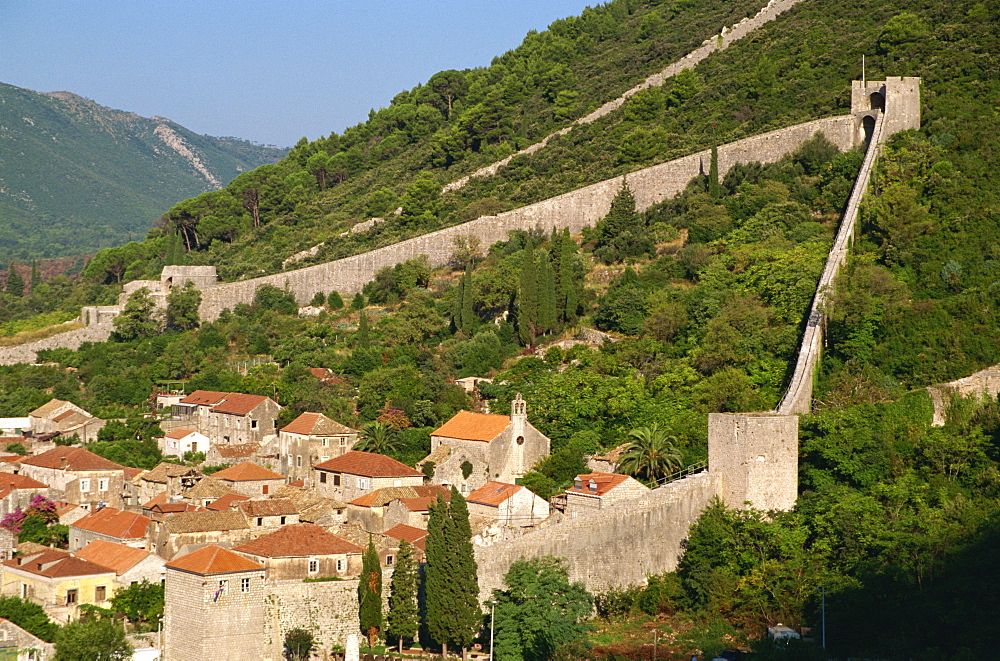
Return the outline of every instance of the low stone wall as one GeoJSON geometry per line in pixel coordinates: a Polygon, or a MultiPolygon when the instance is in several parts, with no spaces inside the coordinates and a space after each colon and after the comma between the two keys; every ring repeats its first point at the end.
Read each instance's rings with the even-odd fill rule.
{"type": "MultiPolygon", "coordinates": [[[[223,309],[232,309],[238,302],[251,303],[258,287],[267,284],[291,290],[300,305],[306,305],[317,292],[337,291],[348,295],[358,292],[381,269],[425,254],[433,266],[444,265],[455,251],[454,238],[476,236],[484,246],[507,239],[510,231],[569,227],[573,232],[594,225],[607,214],[612,200],[622,186],[623,177],[616,177],[530,205],[492,216],[485,216],[463,224],[430,233],[370,252],[300,269],[243,281],[218,285],[203,291],[200,312],[203,319],[215,320],[223,309]]],[[[719,146],[718,155],[720,176],[735,164],[756,161],[766,163],[773,162],[792,152],[817,132],[821,132],[842,150],[852,148],[856,137],[856,119],[847,115],[811,121],[719,146]]],[[[710,150],[704,151],[631,173],[624,177],[635,196],[638,210],[643,210],[681,192],[692,178],[710,169],[710,150]]]]}
{"type": "Polygon", "coordinates": [[[965,377],[943,384],[932,386],[927,388],[933,403],[934,409],[932,426],[943,426],[947,419],[947,408],[953,396],[966,397],[975,397],[981,399],[988,397],[994,400],[1000,393],[1000,365],[990,367],[965,377]]]}
{"type": "Polygon", "coordinates": [[[647,576],[675,569],[681,553],[681,543],[687,536],[689,528],[718,492],[719,475],[703,472],[674,482],[649,492],[645,495],[590,514],[537,530],[514,540],[476,549],[481,599],[486,600],[495,588],[501,588],[505,575],[513,561],[549,555],[568,559],[570,580],[583,582],[591,592],[601,592],[613,587],[643,584],[647,576]]]}

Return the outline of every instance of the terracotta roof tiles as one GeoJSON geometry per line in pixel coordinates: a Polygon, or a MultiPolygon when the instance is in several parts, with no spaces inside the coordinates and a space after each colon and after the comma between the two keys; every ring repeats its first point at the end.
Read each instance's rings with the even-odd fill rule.
{"type": "Polygon", "coordinates": [[[236,503],[243,501],[250,500],[250,497],[243,494],[235,493],[229,493],[218,498],[207,505],[207,509],[213,511],[230,511],[236,503]]]}
{"type": "Polygon", "coordinates": [[[270,398],[264,396],[239,393],[228,393],[223,401],[212,408],[213,412],[245,416],[249,414],[261,404],[270,398]]]}
{"type": "Polygon", "coordinates": [[[165,438],[176,439],[182,439],[191,434],[196,433],[196,431],[191,429],[183,428],[177,428],[165,434],[165,438]]]}
{"type": "Polygon", "coordinates": [[[215,545],[209,545],[168,562],[165,566],[172,569],[203,575],[221,574],[263,570],[264,566],[232,551],[215,545]]]}
{"type": "Polygon", "coordinates": [[[242,513],[234,511],[199,511],[173,514],[165,518],[163,524],[168,532],[173,534],[199,532],[236,530],[249,528],[246,519],[242,513]]]}
{"type": "Polygon", "coordinates": [[[68,552],[54,549],[47,549],[39,553],[22,556],[3,562],[5,566],[49,578],[73,577],[115,573],[113,569],[103,565],[74,556],[68,552]]]}
{"type": "Polygon", "coordinates": [[[313,466],[317,469],[370,477],[395,477],[424,476],[421,472],[385,455],[351,450],[345,454],[313,466]]]}
{"type": "Polygon", "coordinates": [[[466,501],[491,506],[498,506],[510,498],[524,487],[498,482],[490,481],[483,486],[469,494],[466,501]]]}
{"type": "Polygon", "coordinates": [[[254,517],[279,516],[288,516],[298,514],[298,509],[291,500],[277,498],[266,500],[248,500],[239,502],[238,506],[247,516],[254,517]]]}
{"type": "Polygon", "coordinates": [[[450,500],[450,489],[440,485],[386,487],[375,490],[352,501],[347,504],[365,507],[381,507],[396,499],[409,499],[425,497],[434,498],[441,494],[446,500],[450,500]]]}
{"type": "Polygon", "coordinates": [[[361,547],[331,533],[320,526],[306,523],[285,526],[274,532],[236,546],[232,550],[263,557],[294,557],[339,554],[359,554],[364,551],[361,547]]]}
{"type": "Polygon", "coordinates": [[[222,458],[232,458],[251,457],[260,449],[260,445],[256,443],[246,443],[235,445],[218,445],[214,447],[222,458]]]}
{"type": "Polygon", "coordinates": [[[464,410],[457,413],[443,425],[430,435],[435,436],[465,440],[472,440],[489,442],[507,428],[510,424],[510,417],[502,415],[478,413],[464,410]]]}
{"type": "Polygon", "coordinates": [[[191,404],[207,406],[213,406],[223,401],[228,393],[215,391],[195,390],[191,394],[180,400],[180,404],[191,404]]]}
{"type": "Polygon", "coordinates": [[[76,471],[99,470],[123,470],[125,467],[95,454],[83,448],[68,446],[58,446],[52,449],[40,454],[23,459],[22,464],[54,469],[61,469],[65,459],[66,469],[76,471]]]}
{"type": "Polygon", "coordinates": [[[126,572],[148,556],[153,554],[142,549],[131,547],[101,539],[97,539],[92,541],[76,553],[76,557],[93,562],[110,568],[120,575],[126,572]]]}
{"type": "Polygon", "coordinates": [[[400,540],[405,540],[423,550],[425,546],[425,541],[428,531],[404,524],[398,524],[382,533],[385,535],[392,538],[400,540]]]}
{"type": "Polygon", "coordinates": [[[0,473],[0,489],[7,491],[19,489],[47,489],[48,485],[25,475],[6,473],[0,473]]]}
{"type": "Polygon", "coordinates": [[[265,480],[284,480],[284,476],[251,462],[243,462],[213,474],[214,477],[220,480],[234,482],[265,480]]]}
{"type": "Polygon", "coordinates": [[[339,436],[357,434],[357,430],[352,429],[333,420],[322,414],[306,412],[301,414],[286,426],[279,430],[283,432],[303,435],[324,436],[339,436]]]}
{"type": "Polygon", "coordinates": [[[80,519],[70,526],[76,528],[121,539],[135,539],[144,538],[151,519],[136,513],[123,511],[110,507],[104,507],[80,519]]]}
{"type": "Polygon", "coordinates": [[[587,474],[580,474],[575,479],[581,483],[579,487],[575,484],[566,492],[582,494],[603,495],[630,478],[629,476],[615,473],[592,472],[587,474]],[[596,488],[592,491],[589,485],[592,480],[596,488]]]}

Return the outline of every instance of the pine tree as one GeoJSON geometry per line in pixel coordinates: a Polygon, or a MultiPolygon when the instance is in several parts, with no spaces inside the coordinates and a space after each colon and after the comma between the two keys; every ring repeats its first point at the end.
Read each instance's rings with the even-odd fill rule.
{"type": "Polygon", "coordinates": [[[419,617],[417,603],[417,568],[413,558],[412,544],[402,539],[390,584],[389,607],[387,618],[387,634],[397,639],[399,652],[402,653],[404,640],[411,640],[416,637],[419,626],[419,617]]]}
{"type": "Polygon", "coordinates": [[[381,592],[382,586],[382,577],[379,557],[371,538],[362,558],[363,565],[358,587],[359,617],[361,631],[368,639],[369,647],[374,647],[376,641],[383,624],[381,592]]]}
{"type": "Polygon", "coordinates": [[[527,247],[524,251],[524,257],[519,286],[517,309],[517,321],[519,338],[524,346],[533,343],[537,334],[539,305],[538,279],[534,253],[533,249],[527,247]]]}
{"type": "Polygon", "coordinates": [[[543,332],[551,332],[556,328],[557,322],[556,293],[553,269],[547,253],[543,252],[538,268],[538,327],[543,332]]]}
{"type": "Polygon", "coordinates": [[[6,286],[6,293],[13,297],[21,297],[24,295],[25,285],[23,278],[17,268],[15,263],[12,260],[9,265],[6,286]]]}

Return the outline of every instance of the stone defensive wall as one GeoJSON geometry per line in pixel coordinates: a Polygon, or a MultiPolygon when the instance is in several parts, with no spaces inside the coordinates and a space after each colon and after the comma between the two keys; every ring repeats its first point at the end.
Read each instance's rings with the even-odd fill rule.
{"type": "MultiPolygon", "coordinates": [[[[291,628],[304,628],[312,633],[319,649],[328,649],[335,644],[344,645],[349,634],[358,634],[360,630],[358,610],[358,579],[339,581],[305,582],[298,580],[269,581],[267,587],[268,595],[265,599],[265,612],[262,624],[262,639],[276,660],[284,658],[283,645],[285,635],[291,628]]],[[[383,594],[388,595],[388,578],[383,578],[383,594]]]]}
{"type": "Polygon", "coordinates": [[[553,139],[569,132],[574,126],[589,124],[621,107],[632,96],[640,91],[651,87],[662,86],[667,79],[676,75],[682,70],[692,68],[712,54],[725,49],[731,44],[778,17],[782,13],[802,0],[770,0],[754,17],[746,17],[730,28],[723,27],[721,32],[705,40],[702,45],[625,92],[617,98],[604,104],[585,116],[574,121],[572,125],[558,130],[526,148],[446,185],[441,191],[445,193],[461,189],[472,178],[491,176],[504,167],[514,158],[535,152],[544,147],[553,139]]]}
{"type": "Polygon", "coordinates": [[[85,342],[103,342],[109,340],[113,327],[109,320],[100,323],[57,334],[47,338],[26,344],[4,347],[0,347],[0,365],[10,365],[22,363],[33,363],[37,360],[36,352],[43,349],[64,348],[76,350],[85,342]]]}
{"type": "Polygon", "coordinates": [[[995,365],[965,377],[943,384],[926,387],[934,407],[932,426],[943,426],[947,420],[947,409],[953,397],[977,398],[982,399],[986,398],[995,399],[1000,393],[1000,365],[995,365]]]}
{"type": "MultiPolygon", "coordinates": [[[[612,200],[626,180],[635,197],[637,208],[643,210],[681,192],[693,177],[708,172],[710,165],[710,149],[604,181],[539,202],[493,216],[485,216],[463,224],[436,231],[376,250],[322,264],[248,280],[216,285],[202,290],[201,318],[214,321],[224,309],[231,309],[238,303],[251,303],[258,287],[268,284],[291,291],[300,305],[306,305],[317,292],[337,291],[349,295],[358,292],[383,268],[425,255],[432,266],[445,265],[455,250],[454,240],[459,237],[477,237],[485,246],[507,239],[510,231],[569,227],[573,232],[594,225],[607,214],[612,200]]],[[[859,141],[858,121],[853,115],[843,115],[803,123],[719,146],[717,150],[721,177],[735,164],[756,161],[766,163],[773,162],[792,152],[817,132],[821,132],[842,151],[851,148],[859,141]]]]}
{"type": "Polygon", "coordinates": [[[660,487],[639,498],[621,502],[606,509],[536,530],[514,540],[476,549],[481,600],[489,599],[493,589],[502,587],[504,577],[513,561],[549,555],[568,559],[570,580],[583,582],[591,592],[603,592],[610,588],[644,584],[648,575],[674,570],[681,555],[681,543],[687,536],[689,528],[719,491],[719,474],[703,472],[660,487]]]}

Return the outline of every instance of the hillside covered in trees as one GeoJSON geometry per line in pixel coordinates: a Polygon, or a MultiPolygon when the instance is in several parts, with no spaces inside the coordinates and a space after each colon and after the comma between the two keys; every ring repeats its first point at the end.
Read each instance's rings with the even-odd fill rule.
{"type": "MultiPolygon", "coordinates": [[[[286,159],[173,208],[146,240],[102,253],[79,282],[25,282],[2,298],[5,333],[44,324],[36,314],[71,315],[83,302],[112,300],[123,280],[154,275],[164,263],[216,263],[226,278],[278,271],[289,254],[326,241],[316,260],[361,251],[483,213],[517,205],[736,137],[843,110],[863,52],[869,76],[922,76],[923,126],[894,138],[884,150],[862,213],[859,236],[836,295],[812,414],[801,419],[800,499],[796,511],[775,516],[711,509],[692,531],[680,569],[633,590],[597,595],[598,649],[632,653],[608,633],[624,618],[645,614],[677,654],[710,653],[759,638],[765,624],[819,625],[821,593],[826,599],[827,646],[839,656],[936,659],[988,654],[997,647],[992,600],[1000,489],[1000,413],[995,402],[959,402],[944,427],[930,427],[931,404],[923,388],[1000,362],[1000,205],[993,180],[1000,165],[1000,4],[921,2],[860,7],[840,0],[806,0],[775,22],[674,80],[455,194],[439,195],[440,185],[536,138],[635,83],[717,28],[757,9],[698,0],[672,3],[617,0],[555,24],[483,70],[441,73],[343,134],[298,145],[286,159]],[[372,215],[389,219],[371,233],[338,234],[372,215]],[[577,92],[571,113],[559,115],[562,92],[577,92]],[[541,74],[564,71],[557,85],[541,74]]],[[[537,493],[552,493],[583,469],[582,457],[633,439],[635,430],[661,430],[687,465],[704,457],[707,413],[773,407],[788,377],[810,299],[861,154],[836,152],[819,136],[781,163],[737,167],[720,181],[696,178],[679,197],[637,214],[626,188],[601,224],[580,234],[522,232],[492,246],[456,246],[452,267],[433,271],[419,259],[383,271],[352,301],[332,290],[314,301],[318,315],[302,318],[287,292],[272,288],[197,329],[176,306],[167,326],[121,323],[115,342],[40,355],[44,365],[0,368],[0,411],[20,416],[53,396],[74,400],[100,416],[124,419],[93,449],[135,466],[160,459],[142,414],[155,384],[182,380],[185,387],[277,395],[286,422],[303,410],[320,411],[355,428],[378,421],[390,427],[387,451],[411,465],[429,450],[429,431],[459,409],[481,404],[453,383],[456,376],[494,376],[476,397],[503,412],[516,392],[524,393],[532,423],[553,439],[553,454],[525,479],[537,493]],[[618,340],[599,346],[548,346],[593,326],[618,340]],[[328,367],[338,378],[318,383],[310,367],[328,367]]]]}

